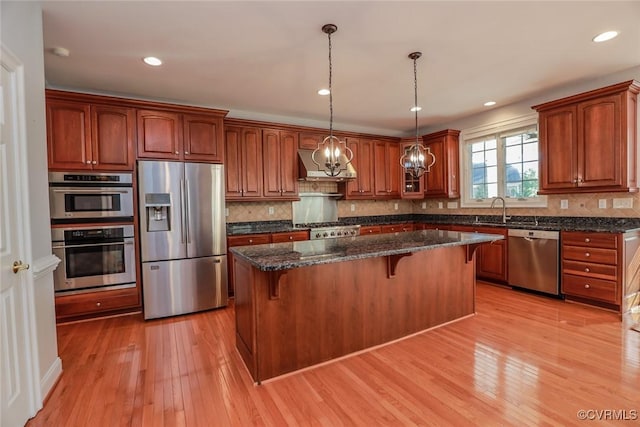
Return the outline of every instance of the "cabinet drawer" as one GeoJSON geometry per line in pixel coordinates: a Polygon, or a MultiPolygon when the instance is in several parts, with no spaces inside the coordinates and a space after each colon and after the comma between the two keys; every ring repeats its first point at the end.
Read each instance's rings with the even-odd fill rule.
{"type": "Polygon", "coordinates": [[[271,235],[271,239],[272,243],[277,243],[295,241],[302,241],[309,240],[309,231],[298,231],[296,232],[275,233],[271,235]]]}
{"type": "Polygon", "coordinates": [[[379,234],[381,233],[381,227],[379,226],[362,226],[360,229],[360,235],[379,234]]]}
{"type": "Polygon", "coordinates": [[[611,281],[585,277],[577,276],[569,274],[563,274],[562,289],[563,293],[576,296],[608,302],[617,304],[617,285],[615,281],[611,281]]]}
{"type": "Polygon", "coordinates": [[[228,247],[239,246],[246,246],[251,245],[266,244],[271,242],[270,234],[260,234],[256,235],[228,236],[228,247]]]}
{"type": "Polygon", "coordinates": [[[60,319],[77,316],[131,308],[139,306],[138,292],[135,287],[130,289],[126,289],[110,291],[93,292],[89,293],[57,297],[55,301],[56,311],[56,317],[60,319]]]}
{"type": "Polygon", "coordinates": [[[563,245],[563,260],[573,260],[594,263],[598,263],[616,265],[617,263],[617,250],[613,249],[607,249],[586,247],[570,246],[563,245]]]}
{"type": "Polygon", "coordinates": [[[576,232],[562,232],[562,241],[564,245],[575,246],[606,248],[614,249],[617,248],[618,234],[602,233],[576,232]]]}
{"type": "Polygon", "coordinates": [[[393,224],[389,225],[384,225],[380,227],[382,233],[389,233],[400,232],[413,231],[414,227],[413,228],[413,224],[393,224]]]}
{"type": "Polygon", "coordinates": [[[592,277],[608,280],[617,280],[617,265],[599,264],[575,261],[563,260],[563,273],[565,273],[583,276],[592,277]]]}

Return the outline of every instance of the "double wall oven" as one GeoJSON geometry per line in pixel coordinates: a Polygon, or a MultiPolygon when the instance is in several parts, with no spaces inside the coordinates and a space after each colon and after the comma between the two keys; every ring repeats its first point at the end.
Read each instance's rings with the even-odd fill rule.
{"type": "Polygon", "coordinates": [[[63,261],[54,274],[54,288],[57,296],[89,292],[136,287],[133,210],[133,190],[131,173],[104,173],[50,172],[49,177],[49,188],[52,230],[52,252],[63,261]]]}

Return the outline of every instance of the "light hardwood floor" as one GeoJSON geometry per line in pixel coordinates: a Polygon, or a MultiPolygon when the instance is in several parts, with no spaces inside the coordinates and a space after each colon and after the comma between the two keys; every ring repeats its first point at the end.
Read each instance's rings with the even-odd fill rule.
{"type": "Polygon", "coordinates": [[[235,349],[233,307],[180,317],[145,322],[136,315],[59,326],[58,341],[64,373],[45,406],[27,426],[277,426],[292,425],[352,426],[395,425],[455,426],[542,425],[640,425],[640,333],[630,330],[632,319],[627,316],[622,321],[613,313],[480,283],[477,290],[477,315],[376,349],[255,386],[235,349]],[[578,419],[578,410],[587,410],[592,423],[578,419]],[[626,421],[604,421],[622,416],[626,421]]]}

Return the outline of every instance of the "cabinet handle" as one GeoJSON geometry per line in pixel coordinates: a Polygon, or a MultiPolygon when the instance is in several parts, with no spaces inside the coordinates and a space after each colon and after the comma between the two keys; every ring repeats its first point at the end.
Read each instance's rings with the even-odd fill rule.
{"type": "Polygon", "coordinates": [[[584,285],[585,289],[589,289],[590,287],[590,285],[588,284],[586,284],[584,285]]]}
{"type": "Polygon", "coordinates": [[[590,239],[589,238],[585,238],[585,242],[588,243],[590,242],[590,239]]]}
{"type": "Polygon", "coordinates": [[[589,271],[590,273],[590,269],[587,267],[583,270],[588,273],[589,271]]]}
{"type": "Polygon", "coordinates": [[[574,182],[574,184],[578,182],[578,180],[577,179],[573,179],[572,182],[573,184],[574,182]]]}
{"type": "Polygon", "coordinates": [[[101,302],[97,302],[96,305],[98,307],[102,306],[101,305],[101,302]]]}
{"type": "Polygon", "coordinates": [[[191,153],[187,151],[184,152],[185,155],[189,155],[191,153]]]}
{"type": "Polygon", "coordinates": [[[251,239],[249,239],[249,243],[253,243],[253,240],[251,239]]]}
{"type": "Polygon", "coordinates": [[[578,178],[578,182],[581,183],[583,182],[583,179],[582,178],[578,178]]]}
{"type": "Polygon", "coordinates": [[[590,253],[588,252],[586,252],[585,255],[586,257],[590,257],[590,253]]]}
{"type": "Polygon", "coordinates": [[[175,154],[178,155],[179,155],[179,151],[175,151],[175,154]]]}
{"type": "Polygon", "coordinates": [[[87,159],[86,164],[91,164],[91,162],[92,161],[88,160],[87,159]]]}
{"type": "Polygon", "coordinates": [[[97,164],[97,161],[93,160],[95,161],[92,161],[92,164],[95,164],[93,165],[97,164]]]}
{"type": "Polygon", "coordinates": [[[293,236],[289,236],[289,240],[293,240],[293,236]]]}

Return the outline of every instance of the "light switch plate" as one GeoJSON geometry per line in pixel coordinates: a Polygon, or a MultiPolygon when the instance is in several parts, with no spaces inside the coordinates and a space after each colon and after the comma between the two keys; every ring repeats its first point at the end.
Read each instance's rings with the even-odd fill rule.
{"type": "Polygon", "coordinates": [[[568,209],[569,205],[568,200],[566,199],[562,199],[560,202],[560,208],[563,209],[568,209]]]}
{"type": "Polygon", "coordinates": [[[398,202],[394,203],[394,210],[398,210],[398,203],[396,203],[398,202]]]}
{"type": "Polygon", "coordinates": [[[607,208],[607,199],[599,199],[598,202],[598,207],[602,209],[607,208]]]}
{"type": "Polygon", "coordinates": [[[450,209],[457,209],[458,207],[458,203],[456,202],[447,202],[447,208],[450,209]]]}
{"type": "Polygon", "coordinates": [[[353,212],[355,211],[355,204],[353,203],[351,203],[350,207],[350,211],[353,212]]]}
{"type": "Polygon", "coordinates": [[[229,217],[227,216],[229,216],[229,209],[227,208],[225,208],[225,216],[229,217]]]}
{"type": "Polygon", "coordinates": [[[422,209],[426,209],[427,205],[427,204],[426,202],[422,202],[422,209]]]}
{"type": "Polygon", "coordinates": [[[269,208],[268,206],[268,213],[269,215],[273,215],[274,213],[274,207],[270,206],[269,208]]]}
{"type": "Polygon", "coordinates": [[[613,208],[625,209],[632,208],[633,206],[633,199],[631,198],[614,198],[613,201],[613,208]]]}
{"type": "Polygon", "coordinates": [[[443,209],[443,202],[438,202],[438,207],[439,209],[443,209]]]}

